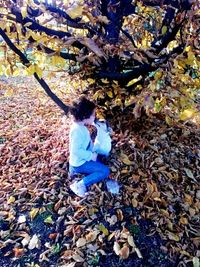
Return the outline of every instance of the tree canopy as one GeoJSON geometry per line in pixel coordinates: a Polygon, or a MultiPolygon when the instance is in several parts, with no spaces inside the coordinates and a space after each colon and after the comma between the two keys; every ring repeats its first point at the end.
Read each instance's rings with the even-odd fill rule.
{"type": "Polygon", "coordinates": [[[158,111],[170,104],[173,97],[173,106],[167,111],[167,119],[170,124],[171,118],[170,110],[179,110],[179,119],[191,118],[196,112],[193,104],[196,94],[196,90],[199,86],[199,59],[198,55],[199,49],[199,3],[192,0],[181,0],[177,1],[167,0],[143,0],[139,1],[125,0],[92,0],[64,1],[54,0],[50,1],[28,0],[11,0],[9,1],[0,1],[0,34],[3,39],[1,43],[1,64],[0,73],[10,75],[17,75],[23,72],[29,75],[34,75],[50,97],[67,113],[69,108],[52,91],[43,79],[43,72],[55,67],[59,70],[64,69],[72,75],[78,75],[83,79],[87,79],[89,91],[94,93],[94,98],[105,103],[112,108],[118,106],[123,109],[135,103],[134,113],[136,117],[140,116],[141,109],[158,111]]]}

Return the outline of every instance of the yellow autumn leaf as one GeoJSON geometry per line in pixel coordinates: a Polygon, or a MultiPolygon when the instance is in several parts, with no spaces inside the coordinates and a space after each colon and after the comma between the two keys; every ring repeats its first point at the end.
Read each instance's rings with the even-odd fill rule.
{"type": "Polygon", "coordinates": [[[0,74],[2,75],[4,72],[2,65],[0,65],[0,74]]]}
{"type": "Polygon", "coordinates": [[[45,207],[41,207],[39,210],[40,214],[46,211],[46,208],[45,207]]]}
{"type": "Polygon", "coordinates": [[[124,164],[128,165],[132,165],[133,163],[134,162],[130,161],[128,156],[122,152],[121,151],[120,158],[121,160],[124,164]]]}
{"type": "Polygon", "coordinates": [[[180,237],[178,235],[168,231],[167,234],[169,239],[172,240],[176,241],[176,242],[180,241],[180,237]]]}
{"type": "Polygon", "coordinates": [[[22,26],[27,27],[28,27],[32,25],[32,22],[28,22],[22,26]]]}
{"type": "Polygon", "coordinates": [[[81,17],[83,12],[83,6],[78,5],[74,5],[74,6],[70,8],[65,12],[73,19],[74,19],[78,17],[81,17]]]}
{"type": "Polygon", "coordinates": [[[185,49],[186,52],[189,52],[191,49],[190,45],[189,47],[188,45],[185,49]]]}
{"type": "Polygon", "coordinates": [[[87,80],[89,84],[91,84],[95,83],[95,80],[90,78],[87,79],[87,80]]]}
{"type": "Polygon", "coordinates": [[[8,97],[12,96],[14,92],[13,89],[9,88],[11,89],[9,89],[5,92],[4,97],[8,97]]]}
{"type": "Polygon", "coordinates": [[[7,76],[11,76],[12,75],[10,67],[8,66],[5,70],[5,75],[7,76]]]}
{"type": "Polygon", "coordinates": [[[102,224],[101,223],[98,227],[99,230],[102,231],[105,236],[107,236],[109,233],[107,228],[102,224]]]}
{"type": "Polygon", "coordinates": [[[164,35],[167,31],[167,26],[163,26],[162,29],[162,35],[164,35]]]}
{"type": "Polygon", "coordinates": [[[141,79],[141,75],[139,78],[133,79],[130,81],[129,81],[127,85],[128,87],[139,81],[141,79]]]}
{"type": "Polygon", "coordinates": [[[15,197],[11,196],[10,196],[8,200],[8,204],[11,204],[15,202],[15,197]]]}
{"type": "Polygon", "coordinates": [[[143,38],[142,41],[142,47],[145,47],[145,49],[148,45],[148,40],[145,38],[143,38]]]}
{"type": "Polygon", "coordinates": [[[154,76],[155,80],[159,80],[162,76],[162,72],[158,71],[157,71],[154,76]]]}
{"type": "Polygon", "coordinates": [[[106,84],[109,84],[109,81],[106,79],[101,79],[102,82],[106,84]]]}
{"type": "Polygon", "coordinates": [[[27,7],[22,7],[21,10],[22,17],[25,18],[27,15],[27,7]]]}
{"type": "Polygon", "coordinates": [[[111,98],[113,98],[113,94],[112,91],[109,91],[105,93],[111,98]]]}
{"type": "Polygon", "coordinates": [[[88,212],[90,216],[91,216],[98,212],[98,209],[94,208],[90,208],[89,210],[88,208],[88,212]]]}
{"type": "Polygon", "coordinates": [[[54,222],[51,216],[51,215],[47,217],[44,221],[44,223],[53,224],[54,222]]]}
{"type": "Polygon", "coordinates": [[[52,56],[51,61],[52,65],[57,66],[57,65],[61,65],[63,67],[65,64],[66,63],[64,59],[59,56],[55,55],[56,56],[52,56]]]}
{"type": "Polygon", "coordinates": [[[29,213],[31,220],[33,220],[37,214],[39,210],[39,208],[32,208],[30,212],[29,213]]]}
{"type": "Polygon", "coordinates": [[[195,56],[193,52],[191,51],[189,51],[188,54],[188,59],[192,61],[196,60],[195,59],[195,56]]]}
{"type": "Polygon", "coordinates": [[[37,65],[35,67],[35,71],[41,80],[43,74],[43,70],[37,65]]]}
{"type": "Polygon", "coordinates": [[[10,25],[6,24],[6,30],[7,34],[10,34],[10,25]]]}
{"type": "Polygon", "coordinates": [[[170,117],[166,115],[165,120],[167,124],[171,127],[173,125],[173,121],[170,117]]]}
{"type": "Polygon", "coordinates": [[[181,60],[176,61],[178,62],[178,67],[177,65],[178,69],[184,69],[186,65],[186,59],[185,61],[181,60]]]}
{"type": "Polygon", "coordinates": [[[11,18],[16,19],[16,15],[14,14],[9,14],[9,18],[11,18]]]}
{"type": "Polygon", "coordinates": [[[93,96],[93,99],[97,100],[98,99],[103,99],[104,97],[104,92],[102,90],[98,90],[93,96]]]}
{"type": "Polygon", "coordinates": [[[113,232],[108,236],[107,240],[108,238],[108,242],[109,241],[114,237],[116,233],[114,232],[113,232]]]}
{"type": "Polygon", "coordinates": [[[196,113],[194,109],[188,109],[184,110],[183,112],[181,112],[179,116],[180,120],[184,120],[183,121],[193,118],[195,114],[196,113]]]}
{"type": "Polygon", "coordinates": [[[36,32],[31,32],[31,34],[30,34],[35,41],[38,41],[40,38],[41,40],[41,38],[40,34],[34,33],[36,32]]]}
{"type": "Polygon", "coordinates": [[[5,30],[7,26],[5,22],[4,21],[0,21],[0,28],[3,30],[5,30]]]}
{"type": "Polygon", "coordinates": [[[21,72],[19,68],[15,69],[13,72],[13,76],[17,76],[20,75],[20,71],[21,72]]]}
{"type": "Polygon", "coordinates": [[[27,74],[29,75],[33,75],[35,71],[35,65],[33,64],[34,65],[30,65],[26,70],[27,74]]]}

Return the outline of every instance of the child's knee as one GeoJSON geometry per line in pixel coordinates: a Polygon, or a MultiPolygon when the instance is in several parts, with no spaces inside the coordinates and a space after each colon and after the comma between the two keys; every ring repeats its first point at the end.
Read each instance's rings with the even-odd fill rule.
{"type": "Polygon", "coordinates": [[[110,170],[106,165],[104,168],[104,176],[107,177],[110,175],[110,170]]]}

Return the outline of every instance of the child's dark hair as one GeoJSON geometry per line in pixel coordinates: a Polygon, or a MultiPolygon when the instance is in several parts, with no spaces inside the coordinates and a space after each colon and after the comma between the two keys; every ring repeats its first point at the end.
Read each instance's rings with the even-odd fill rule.
{"type": "Polygon", "coordinates": [[[72,106],[70,108],[70,112],[74,117],[77,121],[81,121],[85,119],[88,119],[92,114],[96,106],[93,102],[87,99],[87,98],[83,96],[78,99],[78,100],[73,102],[72,106]]]}

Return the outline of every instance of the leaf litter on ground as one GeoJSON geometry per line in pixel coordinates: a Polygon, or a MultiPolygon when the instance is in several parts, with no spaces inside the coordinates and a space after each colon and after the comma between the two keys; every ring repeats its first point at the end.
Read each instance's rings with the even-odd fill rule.
{"type": "Polygon", "coordinates": [[[128,114],[121,121],[121,125],[112,118],[111,123],[115,125],[113,137],[113,149],[108,161],[114,179],[118,180],[123,186],[118,196],[114,196],[107,192],[103,183],[92,186],[89,195],[86,199],[81,199],[75,196],[69,189],[70,180],[67,174],[69,119],[63,117],[55,105],[41,92],[37,90],[32,78],[29,89],[24,84],[24,80],[15,84],[16,91],[14,95],[1,100],[1,123],[0,136],[2,141],[0,145],[0,187],[0,256],[4,266],[13,266],[26,263],[28,267],[33,263],[39,267],[58,264],[65,266],[140,266],[145,263],[149,266],[196,266],[200,257],[199,245],[200,241],[199,228],[200,191],[199,187],[200,167],[199,146],[200,142],[199,129],[186,124],[169,127],[159,118],[145,118],[136,122],[132,121],[132,116],[128,114]],[[41,97],[48,100],[41,102],[38,97],[38,92],[41,97]]]}

